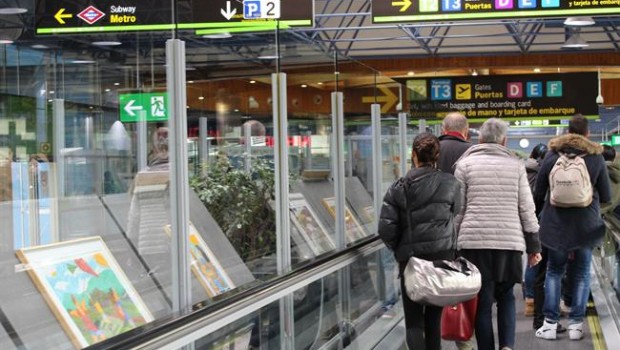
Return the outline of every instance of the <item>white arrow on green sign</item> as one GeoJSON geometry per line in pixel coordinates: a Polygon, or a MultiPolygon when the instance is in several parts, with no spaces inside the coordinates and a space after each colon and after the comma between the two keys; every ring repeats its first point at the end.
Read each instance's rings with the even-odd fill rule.
{"type": "Polygon", "coordinates": [[[168,120],[168,111],[167,92],[155,92],[153,93],[143,93],[121,94],[119,96],[119,104],[120,120],[123,122],[134,122],[142,120],[147,121],[163,121],[168,120]]]}

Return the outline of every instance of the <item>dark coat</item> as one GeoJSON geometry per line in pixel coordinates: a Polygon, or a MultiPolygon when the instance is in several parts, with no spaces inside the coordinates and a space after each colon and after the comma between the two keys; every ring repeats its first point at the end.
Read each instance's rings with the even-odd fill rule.
{"type": "Polygon", "coordinates": [[[389,249],[394,252],[396,260],[400,262],[406,262],[412,255],[429,260],[452,258],[456,249],[457,236],[454,226],[454,216],[460,211],[460,184],[453,176],[432,168],[425,167],[410,170],[405,177],[398,180],[389,188],[384,198],[380,216],[379,229],[379,235],[389,249]],[[407,214],[413,227],[408,226],[407,214]],[[407,201],[409,206],[407,210],[407,201]]]}
{"type": "Polygon", "coordinates": [[[443,172],[451,174],[454,174],[455,169],[454,164],[468,148],[472,146],[470,142],[452,135],[443,135],[439,137],[440,143],[440,153],[437,167],[443,172]]]}
{"type": "Polygon", "coordinates": [[[580,248],[593,247],[599,243],[605,232],[605,226],[600,213],[600,204],[611,200],[610,182],[605,162],[602,153],[603,147],[578,134],[567,134],[552,139],[549,143],[550,152],[545,156],[536,180],[535,201],[537,206],[544,204],[541,215],[540,224],[540,238],[543,245],[553,250],[568,251],[580,248]],[[593,188],[593,201],[587,208],[563,208],[552,206],[546,195],[549,188],[549,174],[559,156],[558,151],[569,153],[588,153],[584,158],[593,188]]]}

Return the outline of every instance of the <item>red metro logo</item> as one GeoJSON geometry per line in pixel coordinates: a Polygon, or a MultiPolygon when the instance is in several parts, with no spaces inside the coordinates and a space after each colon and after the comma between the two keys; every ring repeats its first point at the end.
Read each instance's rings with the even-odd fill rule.
{"type": "Polygon", "coordinates": [[[92,24],[96,22],[100,19],[105,16],[105,13],[104,13],[98,9],[93,6],[89,6],[76,16],[83,20],[89,24],[92,24]]]}

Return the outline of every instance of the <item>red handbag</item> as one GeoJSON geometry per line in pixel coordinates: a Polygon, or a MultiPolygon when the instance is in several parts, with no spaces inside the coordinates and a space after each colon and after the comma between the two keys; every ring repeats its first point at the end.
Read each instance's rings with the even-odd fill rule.
{"type": "Polygon", "coordinates": [[[466,341],[470,339],[474,332],[478,300],[477,296],[472,299],[452,306],[445,306],[443,309],[441,319],[441,336],[443,340],[460,341],[466,341]]]}

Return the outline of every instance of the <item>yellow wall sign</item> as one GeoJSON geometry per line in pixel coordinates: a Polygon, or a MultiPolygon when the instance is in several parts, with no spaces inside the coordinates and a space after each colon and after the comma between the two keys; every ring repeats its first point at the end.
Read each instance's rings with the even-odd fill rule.
{"type": "Polygon", "coordinates": [[[472,89],[471,88],[471,84],[456,84],[455,89],[456,87],[456,99],[459,100],[467,100],[471,99],[471,93],[472,89]]]}

